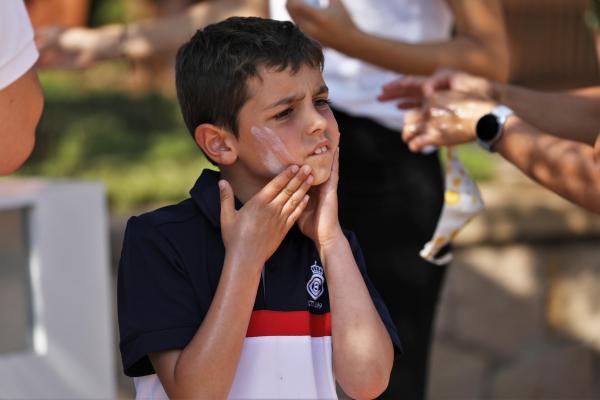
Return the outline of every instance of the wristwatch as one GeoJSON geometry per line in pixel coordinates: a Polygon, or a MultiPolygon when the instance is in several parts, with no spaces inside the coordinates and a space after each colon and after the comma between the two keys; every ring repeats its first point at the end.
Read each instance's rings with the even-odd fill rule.
{"type": "Polygon", "coordinates": [[[514,114],[513,110],[506,106],[502,105],[498,105],[487,114],[486,114],[479,119],[476,125],[476,140],[479,146],[489,152],[495,152],[492,148],[495,143],[501,138],[505,123],[510,116],[514,114]]]}

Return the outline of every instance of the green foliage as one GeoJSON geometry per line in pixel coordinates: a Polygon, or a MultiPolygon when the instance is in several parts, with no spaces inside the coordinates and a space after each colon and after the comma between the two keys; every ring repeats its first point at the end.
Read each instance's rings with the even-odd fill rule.
{"type": "Polygon", "coordinates": [[[124,22],[126,13],[125,10],[125,0],[92,0],[89,20],[90,26],[99,26],[111,23],[115,23],[124,22]]]}
{"type": "Polygon", "coordinates": [[[587,10],[585,15],[587,23],[592,29],[600,29],[600,0],[589,0],[589,6],[587,10]]]}
{"type": "Polygon", "coordinates": [[[65,80],[46,74],[42,79],[46,97],[45,111],[39,126],[35,151],[19,174],[24,175],[39,175],[49,177],[67,177],[100,180],[107,186],[110,204],[116,212],[128,212],[132,209],[151,207],[168,202],[178,201],[184,198],[203,168],[210,167],[183,125],[176,102],[172,99],[156,94],[137,96],[128,95],[114,90],[82,90],[77,79],[65,80]]]}
{"type": "MultiPolygon", "coordinates": [[[[466,144],[464,145],[456,146],[457,152],[466,169],[473,178],[474,180],[479,182],[492,180],[494,178],[495,170],[497,163],[497,157],[492,154],[488,153],[483,150],[476,144],[466,144]]],[[[445,159],[445,152],[440,150],[440,156],[443,162],[445,159]]]]}

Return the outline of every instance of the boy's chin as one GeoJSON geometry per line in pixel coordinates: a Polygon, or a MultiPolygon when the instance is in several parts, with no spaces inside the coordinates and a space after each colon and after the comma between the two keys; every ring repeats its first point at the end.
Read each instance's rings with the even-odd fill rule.
{"type": "Polygon", "coordinates": [[[312,183],[312,186],[317,186],[324,183],[329,179],[331,173],[330,169],[326,171],[313,171],[313,175],[314,179],[312,183]]]}

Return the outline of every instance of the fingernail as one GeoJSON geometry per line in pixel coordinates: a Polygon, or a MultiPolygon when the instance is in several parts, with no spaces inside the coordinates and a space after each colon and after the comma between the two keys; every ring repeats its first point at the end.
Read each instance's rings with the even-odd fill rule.
{"type": "Polygon", "coordinates": [[[291,169],[293,173],[297,173],[299,169],[300,168],[296,165],[292,165],[291,168],[291,169]]]}
{"type": "Polygon", "coordinates": [[[303,172],[306,174],[310,173],[310,166],[306,165],[305,164],[302,168],[303,172]]]}
{"type": "Polygon", "coordinates": [[[219,180],[218,185],[218,186],[222,191],[225,187],[225,181],[223,180],[219,180]]]}
{"type": "Polygon", "coordinates": [[[309,184],[313,184],[311,183],[315,180],[314,179],[313,175],[309,175],[306,181],[309,184]]]}

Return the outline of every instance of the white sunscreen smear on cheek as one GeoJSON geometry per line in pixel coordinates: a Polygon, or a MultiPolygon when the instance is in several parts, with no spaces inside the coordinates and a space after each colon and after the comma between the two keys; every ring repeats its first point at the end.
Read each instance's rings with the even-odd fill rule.
{"type": "Polygon", "coordinates": [[[292,158],[285,145],[273,130],[267,127],[260,128],[256,127],[252,127],[250,130],[251,134],[260,142],[264,145],[264,152],[261,156],[265,165],[273,174],[277,174],[283,171],[292,158]]]}

